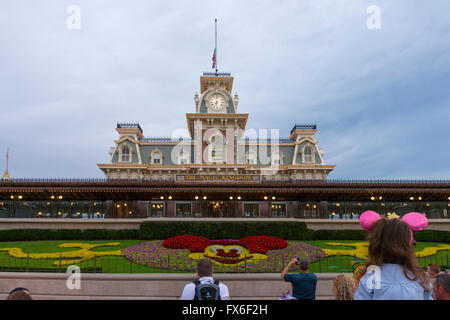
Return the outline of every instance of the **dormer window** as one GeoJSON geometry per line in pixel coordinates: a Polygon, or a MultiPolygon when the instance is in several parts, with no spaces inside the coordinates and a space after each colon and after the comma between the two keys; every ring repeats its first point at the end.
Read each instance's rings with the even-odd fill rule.
{"type": "Polygon", "coordinates": [[[161,164],[162,162],[162,157],[160,152],[158,151],[156,151],[152,153],[151,162],[153,164],[161,164]]]}
{"type": "Polygon", "coordinates": [[[313,152],[311,148],[309,147],[308,147],[304,149],[303,158],[303,162],[308,163],[312,163],[313,161],[313,152]]]}
{"type": "Polygon", "coordinates": [[[178,159],[178,163],[182,165],[190,163],[189,162],[189,155],[184,149],[180,151],[178,159]]]}
{"type": "Polygon", "coordinates": [[[253,154],[255,153],[250,151],[250,152],[247,153],[247,158],[246,163],[249,164],[253,165],[257,163],[255,154],[253,154]]]}
{"type": "Polygon", "coordinates": [[[121,161],[124,162],[130,162],[130,149],[128,147],[124,147],[123,149],[122,147],[121,154],[121,161]]]}
{"type": "Polygon", "coordinates": [[[275,152],[272,157],[272,165],[273,165],[277,166],[282,164],[282,157],[280,153],[281,152],[275,152]]]}

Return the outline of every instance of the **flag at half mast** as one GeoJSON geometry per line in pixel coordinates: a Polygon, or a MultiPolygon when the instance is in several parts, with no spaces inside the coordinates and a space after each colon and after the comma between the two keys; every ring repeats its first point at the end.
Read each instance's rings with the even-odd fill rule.
{"type": "Polygon", "coordinates": [[[214,49],[214,51],[212,59],[213,63],[212,65],[212,69],[214,69],[216,66],[216,49],[214,49]]]}
{"type": "Polygon", "coordinates": [[[212,69],[216,68],[216,73],[217,71],[217,58],[216,54],[217,46],[217,19],[215,19],[215,47],[212,59],[213,63],[212,65],[212,69]]]}

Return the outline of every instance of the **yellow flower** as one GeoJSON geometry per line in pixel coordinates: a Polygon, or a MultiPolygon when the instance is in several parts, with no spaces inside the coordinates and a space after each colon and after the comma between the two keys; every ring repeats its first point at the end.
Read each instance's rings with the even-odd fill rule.
{"type": "MultiPolygon", "coordinates": [[[[355,249],[331,249],[323,248],[324,252],[329,256],[352,256],[360,259],[364,259],[364,260],[368,259],[368,242],[359,242],[357,243],[325,243],[326,245],[333,246],[343,246],[352,247],[355,249]]],[[[432,247],[427,247],[421,251],[414,252],[417,257],[423,257],[430,256],[435,254],[439,251],[446,250],[450,250],[450,245],[442,244],[432,247]]]]}
{"type": "Polygon", "coordinates": [[[96,244],[82,243],[63,243],[57,246],[60,248],[79,248],[81,249],[67,252],[41,253],[36,254],[32,253],[28,254],[24,252],[21,248],[0,248],[0,251],[7,251],[11,257],[20,258],[41,259],[59,259],[61,260],[54,261],[52,265],[68,265],[85,261],[94,258],[94,256],[98,257],[107,256],[121,256],[122,254],[121,250],[107,251],[90,251],[91,249],[99,247],[114,246],[118,246],[121,244],[117,242],[111,243],[96,244]]]}

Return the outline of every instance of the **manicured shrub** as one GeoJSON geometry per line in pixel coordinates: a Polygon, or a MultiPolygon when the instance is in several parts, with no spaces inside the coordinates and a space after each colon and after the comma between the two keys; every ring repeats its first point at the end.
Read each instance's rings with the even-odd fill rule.
{"type": "Polygon", "coordinates": [[[77,229],[13,229],[11,230],[0,230],[0,241],[25,241],[48,240],[103,240],[126,239],[139,239],[139,230],[118,230],[96,229],[89,229],[85,230],[77,229]]]}
{"type": "Polygon", "coordinates": [[[213,222],[143,222],[140,228],[140,235],[141,239],[150,240],[166,239],[175,236],[187,234],[205,237],[211,239],[237,239],[249,236],[261,235],[274,236],[291,240],[304,240],[311,239],[313,231],[306,228],[305,222],[213,222]]]}
{"type": "MultiPolygon", "coordinates": [[[[307,228],[306,223],[302,222],[199,222],[187,222],[180,221],[174,222],[160,221],[142,223],[139,230],[127,229],[120,230],[98,229],[22,229],[0,230],[0,241],[25,241],[48,240],[108,240],[131,239],[154,240],[163,240],[175,236],[186,234],[204,237],[211,239],[238,239],[248,236],[264,235],[277,237],[287,240],[307,241],[312,240],[358,240],[363,241],[367,239],[367,232],[363,230],[312,230],[307,228]]],[[[415,241],[450,243],[450,231],[426,230],[419,232],[414,232],[415,241]]]]}

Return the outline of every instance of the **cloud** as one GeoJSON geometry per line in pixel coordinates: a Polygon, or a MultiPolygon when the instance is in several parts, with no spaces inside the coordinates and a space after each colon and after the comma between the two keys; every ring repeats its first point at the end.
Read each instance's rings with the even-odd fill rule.
{"type": "MultiPolygon", "coordinates": [[[[366,9],[373,1],[213,1],[75,1],[81,9],[82,30],[67,30],[67,8],[73,1],[45,1],[33,2],[18,0],[4,3],[0,15],[0,105],[2,124],[0,128],[0,153],[9,146],[11,150],[10,173],[17,177],[103,177],[96,164],[109,161],[109,149],[116,137],[116,122],[139,121],[146,136],[171,136],[172,132],[186,128],[185,112],[194,112],[193,94],[199,91],[199,76],[210,69],[214,42],[214,17],[219,19],[218,65],[222,71],[231,71],[235,78],[234,89],[240,95],[239,112],[250,113],[248,128],[279,128],[281,136],[287,136],[294,123],[317,123],[319,146],[324,150],[326,163],[338,165],[330,177],[341,178],[450,178],[448,161],[450,154],[449,142],[450,24],[446,14],[450,8],[446,0],[425,3],[421,1],[379,1],[382,23],[380,30],[368,30],[366,9]]],[[[0,156],[0,169],[5,166],[0,156]]]]}

